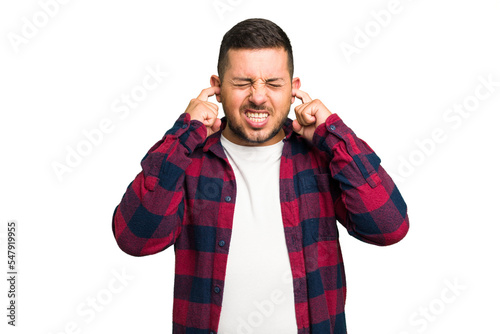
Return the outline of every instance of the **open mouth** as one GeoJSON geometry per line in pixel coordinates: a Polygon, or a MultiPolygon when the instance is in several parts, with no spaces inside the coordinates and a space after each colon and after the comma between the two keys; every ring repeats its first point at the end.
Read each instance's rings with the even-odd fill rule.
{"type": "Polygon", "coordinates": [[[245,113],[246,117],[252,122],[255,123],[262,123],[267,120],[267,119],[269,115],[267,112],[252,112],[248,111],[246,112],[245,113]]]}

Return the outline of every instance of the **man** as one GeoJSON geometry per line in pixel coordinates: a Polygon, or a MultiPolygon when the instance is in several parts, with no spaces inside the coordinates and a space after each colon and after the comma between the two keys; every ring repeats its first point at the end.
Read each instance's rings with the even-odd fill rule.
{"type": "Polygon", "coordinates": [[[293,56],[289,39],[278,26],[268,20],[250,19],[239,23],[226,33],[221,44],[217,75],[210,78],[211,87],[202,90],[161,140],[152,147],[142,161],[142,170],[128,188],[113,217],[113,232],[120,248],[131,255],[142,256],[159,252],[174,244],[176,263],[175,268],[173,333],[346,333],[344,310],[346,289],[344,268],[338,241],[337,219],[355,238],[378,245],[390,245],[405,237],[409,227],[405,203],[393,182],[381,166],[378,156],[344,124],[337,114],[332,114],[320,100],[313,100],[302,90],[300,78],[293,78],[293,56]],[[286,117],[296,97],[303,102],[295,108],[296,121],[286,117]],[[223,106],[225,117],[218,120],[218,105],[207,100],[213,95],[223,106]]]}

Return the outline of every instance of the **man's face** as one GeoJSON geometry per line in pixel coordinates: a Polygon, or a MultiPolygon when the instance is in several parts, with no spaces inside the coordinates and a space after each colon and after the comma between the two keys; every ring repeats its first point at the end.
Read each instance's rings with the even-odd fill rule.
{"type": "Polygon", "coordinates": [[[284,48],[268,48],[255,50],[243,49],[229,49],[228,54],[228,64],[222,84],[218,76],[212,76],[211,85],[221,85],[221,92],[217,99],[222,103],[228,126],[222,131],[225,137],[236,144],[250,146],[262,146],[275,144],[284,138],[282,127],[287,117],[294,99],[292,91],[300,88],[300,81],[297,77],[291,81],[288,66],[288,57],[284,48]]]}

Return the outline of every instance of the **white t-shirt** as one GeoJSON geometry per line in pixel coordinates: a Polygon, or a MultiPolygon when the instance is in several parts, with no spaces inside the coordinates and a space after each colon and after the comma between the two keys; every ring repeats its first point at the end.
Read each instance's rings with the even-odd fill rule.
{"type": "Polygon", "coordinates": [[[221,135],[221,141],[236,178],[236,199],[231,240],[228,257],[218,334],[286,334],[297,333],[291,266],[286,245],[280,202],[279,185],[279,169],[284,141],[268,146],[243,146],[232,143],[221,135]]]}

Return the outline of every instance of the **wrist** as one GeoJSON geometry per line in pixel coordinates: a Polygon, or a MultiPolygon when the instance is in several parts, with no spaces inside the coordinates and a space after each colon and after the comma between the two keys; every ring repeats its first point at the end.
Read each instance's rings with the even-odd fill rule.
{"type": "Polygon", "coordinates": [[[332,113],[328,111],[316,116],[317,118],[317,124],[320,124],[317,126],[319,126],[326,123],[327,119],[332,115],[332,113]]]}

